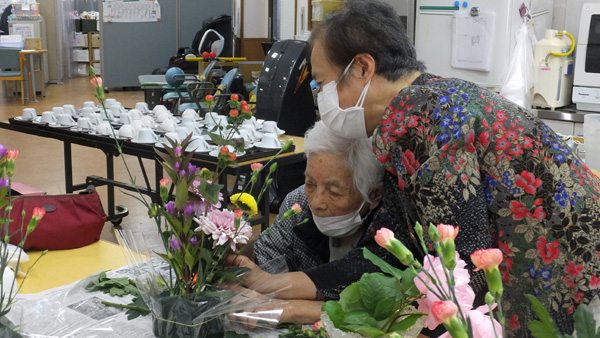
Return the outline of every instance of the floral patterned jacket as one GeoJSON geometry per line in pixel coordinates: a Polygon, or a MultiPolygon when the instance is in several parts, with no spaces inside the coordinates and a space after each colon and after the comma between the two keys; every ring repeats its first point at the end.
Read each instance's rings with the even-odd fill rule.
{"type": "MultiPolygon", "coordinates": [[[[422,74],[412,85],[402,90],[390,103],[373,138],[374,151],[387,170],[384,207],[393,212],[397,221],[405,224],[405,231],[410,232],[415,220],[425,225],[443,223],[460,226],[456,249],[473,269],[468,255],[479,248],[498,247],[505,253],[501,269],[505,286],[503,305],[507,320],[507,336],[529,337],[526,323],[534,318],[531,307],[524,294],[534,294],[549,311],[561,330],[570,334],[573,329],[572,314],[579,303],[588,303],[598,294],[600,283],[600,181],[556,134],[539,119],[526,110],[492,92],[466,81],[422,74]]],[[[475,292],[479,284],[482,280],[473,280],[475,292]]]]}

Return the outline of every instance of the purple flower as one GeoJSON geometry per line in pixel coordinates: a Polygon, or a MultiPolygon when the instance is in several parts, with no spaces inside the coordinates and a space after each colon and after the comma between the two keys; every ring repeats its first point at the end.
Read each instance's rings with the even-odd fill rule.
{"type": "Polygon", "coordinates": [[[174,148],[174,152],[175,156],[180,157],[182,153],[181,147],[178,146],[174,148]]]}
{"type": "Polygon", "coordinates": [[[192,236],[189,240],[190,244],[193,244],[191,245],[196,246],[198,243],[198,238],[196,236],[192,236]]]}
{"type": "Polygon", "coordinates": [[[176,215],[176,211],[175,206],[173,201],[166,203],[164,206],[167,212],[172,215],[176,215]]]}
{"type": "Polygon", "coordinates": [[[194,165],[191,164],[191,162],[188,166],[188,167],[187,171],[191,174],[195,173],[197,171],[197,167],[194,165]]]}
{"type": "Polygon", "coordinates": [[[185,170],[181,170],[180,174],[182,175],[180,176],[185,176],[186,175],[186,171],[185,170]]]}
{"type": "Polygon", "coordinates": [[[175,237],[174,238],[169,240],[169,246],[173,251],[174,252],[179,252],[182,248],[180,241],[175,237]]]}
{"type": "Polygon", "coordinates": [[[7,151],[6,147],[1,144],[0,145],[0,158],[4,157],[6,155],[7,151]]]}
{"type": "Polygon", "coordinates": [[[9,180],[7,179],[0,179],[0,189],[8,186],[9,184],[9,180]]]}
{"type": "Polygon", "coordinates": [[[184,211],[184,215],[185,217],[189,217],[193,215],[194,211],[194,209],[192,205],[189,204],[185,207],[184,211]]]}
{"type": "Polygon", "coordinates": [[[177,161],[174,165],[174,170],[177,172],[179,172],[180,168],[180,163],[178,162],[177,161]]]}

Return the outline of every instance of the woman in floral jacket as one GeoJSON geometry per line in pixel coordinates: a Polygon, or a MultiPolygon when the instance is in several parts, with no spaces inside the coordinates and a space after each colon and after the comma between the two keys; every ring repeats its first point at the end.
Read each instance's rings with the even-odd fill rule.
{"type": "MultiPolygon", "coordinates": [[[[313,31],[311,60],[313,77],[322,87],[318,100],[321,118],[333,133],[350,138],[373,136],[374,153],[387,169],[383,194],[384,206],[405,229],[404,242],[413,241],[412,226],[416,221],[426,224],[446,223],[460,226],[460,232],[456,240],[459,255],[468,262],[471,253],[480,248],[498,247],[504,252],[504,261],[501,268],[505,285],[503,305],[507,315],[507,335],[528,337],[527,322],[535,318],[524,294],[534,294],[549,311],[561,330],[570,334],[573,329],[572,313],[579,304],[588,303],[597,296],[600,283],[600,181],[563,141],[539,119],[526,110],[490,91],[467,81],[445,78],[426,73],[393,10],[386,5],[375,1],[349,0],[340,12],[313,31]]],[[[485,282],[479,273],[472,273],[472,285],[479,295],[485,294],[485,282]]]]}

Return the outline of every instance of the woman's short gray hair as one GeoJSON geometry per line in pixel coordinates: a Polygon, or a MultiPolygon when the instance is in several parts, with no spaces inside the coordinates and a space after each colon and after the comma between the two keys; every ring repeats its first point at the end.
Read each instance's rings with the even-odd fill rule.
{"type": "Polygon", "coordinates": [[[307,131],[305,135],[304,150],[308,159],[314,153],[326,153],[335,155],[344,159],[344,164],[353,172],[354,184],[355,188],[360,192],[365,201],[370,202],[369,193],[374,190],[383,179],[384,169],[372,151],[372,144],[370,138],[356,139],[347,139],[332,134],[322,121],[318,121],[312,128],[307,131]]]}

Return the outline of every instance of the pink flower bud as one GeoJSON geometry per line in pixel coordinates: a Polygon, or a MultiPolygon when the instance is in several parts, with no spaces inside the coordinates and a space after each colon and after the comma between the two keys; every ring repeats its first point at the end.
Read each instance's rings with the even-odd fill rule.
{"type": "Polygon", "coordinates": [[[381,228],[376,232],[375,239],[375,240],[379,246],[386,248],[385,247],[390,245],[390,240],[394,238],[394,233],[390,230],[386,228],[381,228]]]}
{"type": "Polygon", "coordinates": [[[324,327],[322,320],[318,320],[320,321],[315,322],[312,327],[313,331],[317,331],[321,328],[324,327]]]}
{"type": "Polygon", "coordinates": [[[296,213],[300,213],[302,210],[301,206],[297,203],[296,203],[290,208],[296,213]]]}
{"type": "Polygon", "coordinates": [[[482,269],[486,271],[489,271],[495,268],[497,269],[503,259],[503,255],[500,249],[491,248],[489,249],[481,249],[476,251],[470,256],[473,263],[476,267],[475,271],[482,269]]]}
{"type": "Polygon", "coordinates": [[[255,162],[250,165],[252,171],[259,171],[263,168],[263,164],[259,163],[257,163],[255,162]]]}
{"type": "Polygon", "coordinates": [[[446,300],[444,301],[437,301],[432,304],[431,312],[434,318],[438,321],[444,323],[449,323],[450,319],[456,316],[458,309],[457,305],[452,301],[446,300]]]}
{"type": "Polygon", "coordinates": [[[234,217],[237,219],[241,219],[243,215],[243,210],[242,210],[239,209],[234,211],[234,217]]]}
{"type": "Polygon", "coordinates": [[[181,147],[178,146],[174,148],[174,152],[175,156],[180,157],[182,153],[182,151],[181,147]]]}
{"type": "Polygon", "coordinates": [[[8,150],[7,153],[7,160],[11,160],[13,161],[17,158],[19,154],[19,150],[8,150]]]}
{"type": "Polygon", "coordinates": [[[98,77],[92,77],[94,78],[90,79],[90,82],[92,85],[101,87],[102,85],[102,78],[98,77]]]}
{"type": "Polygon", "coordinates": [[[32,219],[34,219],[37,221],[41,220],[43,216],[44,216],[46,212],[43,208],[37,207],[35,207],[33,211],[32,219]]]}
{"type": "Polygon", "coordinates": [[[163,187],[167,187],[169,185],[170,181],[168,178],[164,178],[160,180],[160,186],[163,187]]]}
{"type": "Polygon", "coordinates": [[[444,224],[440,224],[436,226],[439,233],[440,239],[439,237],[440,242],[450,241],[448,240],[454,241],[459,231],[459,226],[455,227],[451,225],[444,224]]]}

